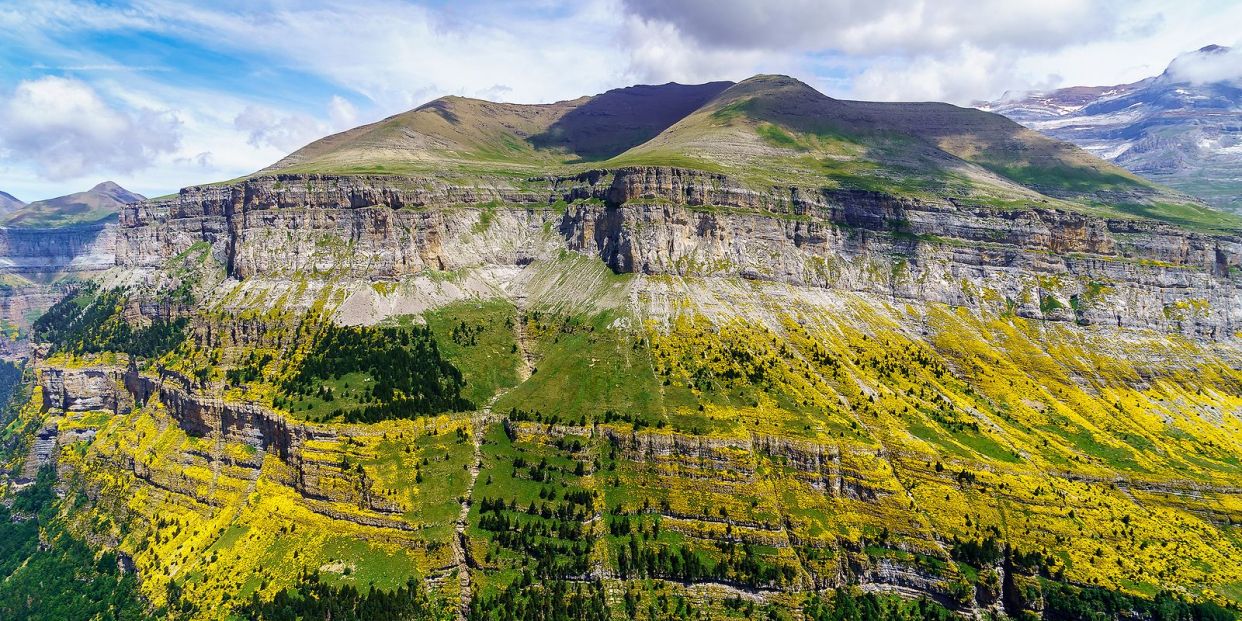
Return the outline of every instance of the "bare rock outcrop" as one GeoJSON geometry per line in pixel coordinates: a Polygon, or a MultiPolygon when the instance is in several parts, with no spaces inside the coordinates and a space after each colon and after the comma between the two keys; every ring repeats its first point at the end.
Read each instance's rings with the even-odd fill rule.
{"type": "Polygon", "coordinates": [[[1242,238],[1190,231],[1151,220],[1100,217],[1033,204],[1021,209],[958,205],[951,201],[922,201],[870,192],[782,187],[755,190],[722,175],[670,168],[643,167],[514,182],[482,178],[466,187],[439,178],[282,176],[255,178],[230,186],[187,188],[175,198],[134,204],[123,210],[117,241],[117,265],[132,269],[155,269],[195,244],[205,244],[234,279],[329,273],[364,279],[394,279],[427,270],[451,270],[490,265],[522,265],[567,249],[598,257],[616,272],[737,277],[870,293],[898,300],[1004,310],[1029,318],[1175,331],[1206,338],[1228,338],[1242,326],[1242,238]]]}

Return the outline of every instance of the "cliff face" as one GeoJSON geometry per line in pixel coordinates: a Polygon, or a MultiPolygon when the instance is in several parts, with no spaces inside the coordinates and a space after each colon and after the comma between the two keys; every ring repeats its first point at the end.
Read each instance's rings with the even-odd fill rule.
{"type": "Polygon", "coordinates": [[[48,280],[67,271],[82,273],[102,271],[112,267],[115,263],[116,224],[103,224],[41,229],[0,227],[0,273],[13,274],[37,281],[48,280]]]}
{"type": "MultiPolygon", "coordinates": [[[[16,284],[0,287],[0,320],[6,325],[28,330],[33,319],[47,310],[69,291],[71,285],[55,282],[66,276],[88,278],[115,266],[115,251],[118,227],[113,223],[42,229],[0,227],[0,275],[16,284]]],[[[22,359],[28,357],[29,344],[23,336],[13,341],[0,336],[0,357],[7,359],[22,359]]]]}
{"type": "Polygon", "coordinates": [[[187,188],[177,198],[133,204],[122,211],[115,262],[122,267],[154,269],[195,244],[207,243],[216,259],[236,278],[287,276],[292,273],[343,273],[355,278],[393,279],[428,269],[448,270],[491,265],[521,265],[566,249],[598,257],[615,271],[692,276],[731,276],[872,293],[903,300],[1008,310],[1025,317],[1169,330],[1218,339],[1235,332],[1242,318],[1237,270],[1242,262],[1242,240],[1235,236],[1199,233],[1148,220],[1110,219],[1035,205],[1019,210],[895,198],[875,193],[786,187],[755,191],[724,176],[670,168],[633,168],[527,180],[519,185],[500,179],[463,187],[432,178],[282,176],[259,178],[228,187],[187,188]]]}

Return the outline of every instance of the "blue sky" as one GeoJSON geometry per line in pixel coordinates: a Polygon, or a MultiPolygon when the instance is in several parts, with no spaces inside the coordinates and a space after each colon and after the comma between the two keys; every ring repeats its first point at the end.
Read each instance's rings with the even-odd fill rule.
{"type": "Polygon", "coordinates": [[[944,100],[962,104],[1014,92],[1070,85],[1123,83],[1159,73],[1175,55],[1212,43],[1237,45],[1242,3],[1213,0],[1179,2],[1091,0],[794,0],[757,3],[738,0],[606,0],[510,2],[410,2],[395,0],[273,0],[194,2],[175,0],[0,0],[0,159],[0,189],[30,201],[81,190],[107,178],[148,196],[171,192],[183,186],[232,178],[257,170],[315,138],[408,109],[446,93],[517,102],[555,101],[631,84],[741,79],[757,73],[787,73],[835,97],[895,100],[944,100]]]}

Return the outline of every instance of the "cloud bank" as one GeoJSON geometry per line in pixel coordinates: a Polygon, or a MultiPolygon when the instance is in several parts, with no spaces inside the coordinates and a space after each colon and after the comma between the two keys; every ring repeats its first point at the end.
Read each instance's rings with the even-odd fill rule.
{"type": "Polygon", "coordinates": [[[1230,82],[1242,84],[1242,47],[1234,46],[1230,48],[1212,46],[1179,56],[1168,67],[1166,74],[1173,81],[1199,84],[1222,82],[1230,82]]]}
{"type": "Polygon", "coordinates": [[[175,150],[179,142],[179,122],[173,114],[149,109],[124,110],[107,103],[89,85],[76,80],[51,76],[34,80],[20,82],[0,110],[0,148],[5,159],[30,161],[39,175],[51,180],[62,180],[94,173],[130,172],[151,166],[156,159],[175,150]]]}
{"type": "MultiPolygon", "coordinates": [[[[936,100],[964,104],[1013,92],[1080,84],[1116,84],[1159,74],[1177,54],[1211,43],[1236,41],[1242,5],[1221,0],[1187,0],[1174,8],[1160,0],[718,0],[541,0],[531,3],[466,0],[451,3],[390,0],[220,0],[208,4],[186,0],[31,0],[0,4],[0,67],[0,188],[34,197],[89,187],[99,177],[117,177],[147,194],[160,194],[182,185],[244,175],[323,135],[394,114],[447,94],[525,103],[556,101],[637,83],[735,81],[757,73],[788,73],[837,98],[894,100],[936,100]]],[[[1190,82],[1238,75],[1237,54],[1180,60],[1170,70],[1190,82]]]]}

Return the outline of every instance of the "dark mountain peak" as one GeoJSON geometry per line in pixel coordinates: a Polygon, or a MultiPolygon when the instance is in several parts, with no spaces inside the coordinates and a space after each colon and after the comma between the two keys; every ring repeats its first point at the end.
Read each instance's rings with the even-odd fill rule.
{"type": "Polygon", "coordinates": [[[145,199],[142,195],[131,192],[113,181],[104,181],[91,188],[87,193],[103,196],[121,203],[130,203],[139,201],[145,199]]]}
{"type": "Polygon", "coordinates": [[[835,101],[804,82],[786,75],[774,74],[759,74],[738,82],[722,93],[722,97],[733,99],[755,95],[774,97],[810,99],[824,101],[835,101]]]}

